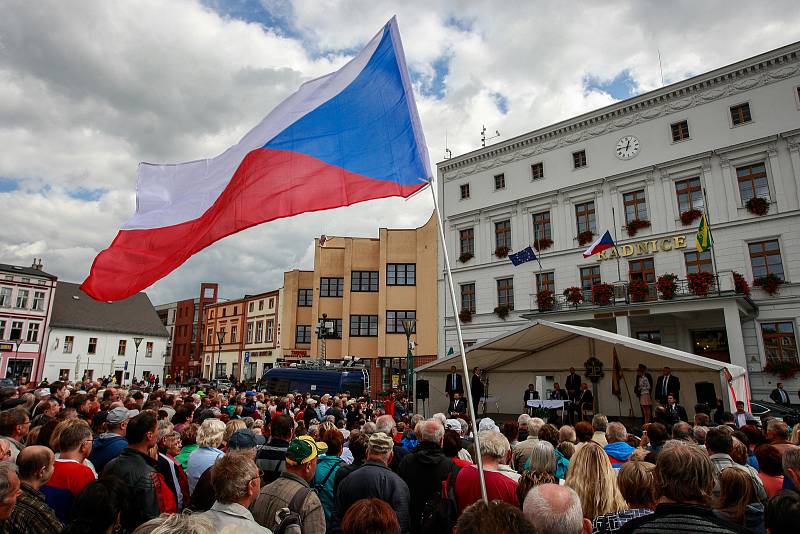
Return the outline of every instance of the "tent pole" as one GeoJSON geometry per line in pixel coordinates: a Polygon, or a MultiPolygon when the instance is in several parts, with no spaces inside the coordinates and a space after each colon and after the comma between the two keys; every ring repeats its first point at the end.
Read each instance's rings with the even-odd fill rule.
{"type": "MultiPolygon", "coordinates": [[[[432,176],[428,181],[434,204],[434,210],[436,214],[442,251],[451,300],[454,311],[454,316],[463,369],[463,382],[465,391],[467,395],[467,402],[468,412],[472,423],[476,456],[476,465],[478,469],[481,494],[484,501],[488,505],[488,500],[477,428],[477,423],[470,384],[470,376],[466,357],[460,320],[458,314],[458,306],[447,249],[442,216],[439,209],[433,183],[432,176]]],[[[446,317],[446,303],[442,321],[446,317]]]]}

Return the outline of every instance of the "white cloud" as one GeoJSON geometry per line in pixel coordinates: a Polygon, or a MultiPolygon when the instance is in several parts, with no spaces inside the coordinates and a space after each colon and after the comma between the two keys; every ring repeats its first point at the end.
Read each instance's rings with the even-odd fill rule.
{"type": "MultiPolygon", "coordinates": [[[[34,256],[43,256],[46,268],[66,280],[81,281],[97,252],[109,244],[121,223],[133,213],[136,164],[140,161],[176,162],[212,156],[227,148],[304,81],[333,70],[347,59],[345,54],[363,44],[393,15],[397,14],[408,62],[418,81],[417,101],[433,161],[444,158],[445,136],[454,155],[478,148],[482,124],[507,138],[613,102],[611,94],[584,86],[588,76],[606,83],[627,70],[635,87],[644,92],[661,85],[657,51],[661,51],[665,81],[672,82],[800,39],[800,14],[791,1],[773,2],[768,10],[753,2],[640,2],[580,3],[513,1],[496,4],[434,0],[399,2],[308,0],[261,0],[275,20],[286,27],[267,29],[259,24],[233,19],[190,0],[123,2],[0,1],[0,177],[16,180],[20,188],[0,195],[0,262],[28,264],[34,256]],[[73,198],[79,189],[106,191],[98,201],[73,198]],[[497,94],[506,101],[507,114],[498,109],[497,94]]],[[[312,267],[312,239],[320,234],[376,236],[379,228],[423,225],[432,210],[429,193],[408,200],[389,199],[328,212],[309,214],[253,228],[211,246],[147,291],[156,302],[194,296],[200,281],[220,281],[225,297],[279,287],[284,269],[312,267]]]]}

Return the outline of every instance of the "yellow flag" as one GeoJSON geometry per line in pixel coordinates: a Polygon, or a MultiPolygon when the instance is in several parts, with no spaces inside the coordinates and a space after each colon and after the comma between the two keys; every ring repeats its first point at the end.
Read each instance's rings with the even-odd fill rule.
{"type": "Polygon", "coordinates": [[[713,243],[713,238],[711,234],[706,213],[704,212],[701,219],[696,236],[696,247],[698,252],[704,252],[709,250],[713,243]]]}

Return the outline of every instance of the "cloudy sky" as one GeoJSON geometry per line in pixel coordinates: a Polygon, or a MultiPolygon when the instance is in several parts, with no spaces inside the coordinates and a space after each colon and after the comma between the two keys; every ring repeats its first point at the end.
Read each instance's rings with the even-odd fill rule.
{"type": "MultiPolygon", "coordinates": [[[[397,14],[432,162],[442,161],[446,144],[456,155],[478,148],[482,124],[507,138],[660,86],[659,49],[666,84],[799,40],[800,14],[795,1],[750,2],[714,1],[542,2],[533,0],[496,2],[445,1],[227,0],[90,1],[0,0],[0,262],[27,265],[36,257],[43,258],[46,270],[67,281],[82,282],[96,254],[110,243],[121,223],[135,212],[135,171],[139,161],[170,163],[215,156],[236,141],[304,81],[329,72],[344,64],[393,15],[397,14]]],[[[379,227],[409,227],[424,224],[433,209],[429,193],[407,200],[390,199],[278,221],[245,231],[211,246],[147,290],[155,304],[195,296],[201,281],[218,281],[226,298],[280,287],[284,270],[313,267],[313,238],[322,234],[376,237],[379,227]]]]}

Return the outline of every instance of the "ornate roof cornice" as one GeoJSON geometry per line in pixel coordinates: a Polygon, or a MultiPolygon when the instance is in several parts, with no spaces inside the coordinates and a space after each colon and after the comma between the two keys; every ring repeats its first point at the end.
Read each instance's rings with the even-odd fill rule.
{"type": "Polygon", "coordinates": [[[684,110],[780,81],[800,73],[800,41],[775,50],[688,79],[522,135],[503,142],[437,163],[438,172],[447,180],[456,179],[587,140],[591,138],[655,119],[668,114],[684,110]]]}

